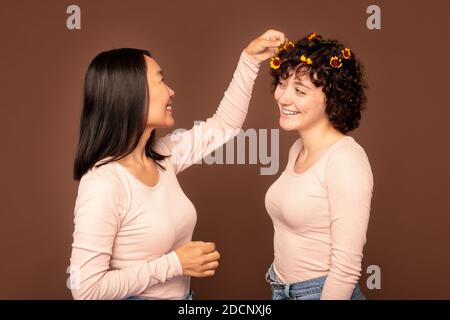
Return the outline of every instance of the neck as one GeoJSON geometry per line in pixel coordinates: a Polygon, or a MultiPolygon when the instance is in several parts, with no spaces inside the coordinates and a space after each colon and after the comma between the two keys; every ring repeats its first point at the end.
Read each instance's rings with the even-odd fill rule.
{"type": "Polygon", "coordinates": [[[126,163],[130,165],[134,165],[145,166],[146,163],[148,163],[148,159],[146,155],[145,148],[146,145],[154,129],[155,128],[146,127],[143,133],[140,138],[138,143],[134,150],[132,152],[122,159],[124,163],[126,163]]]}
{"type": "Polygon", "coordinates": [[[302,130],[299,130],[300,138],[301,136],[305,154],[306,155],[313,153],[329,143],[332,140],[343,135],[331,125],[328,121],[324,121],[310,128],[302,130]]]}

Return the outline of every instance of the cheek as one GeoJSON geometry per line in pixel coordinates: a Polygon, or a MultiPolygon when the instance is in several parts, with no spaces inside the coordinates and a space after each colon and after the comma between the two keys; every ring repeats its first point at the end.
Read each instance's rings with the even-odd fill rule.
{"type": "Polygon", "coordinates": [[[157,88],[153,89],[150,95],[150,112],[154,112],[166,107],[167,99],[165,99],[165,92],[160,89],[157,88]]]}
{"type": "Polygon", "coordinates": [[[278,103],[279,97],[280,99],[281,94],[280,90],[277,88],[274,92],[274,98],[277,103],[278,103]]]}
{"type": "Polygon", "coordinates": [[[308,95],[307,97],[301,98],[295,100],[296,105],[303,111],[307,113],[310,113],[319,114],[323,113],[325,109],[324,102],[321,96],[313,95],[308,95]]]}
{"type": "Polygon", "coordinates": [[[274,98],[278,105],[279,103],[280,105],[280,101],[279,101],[283,95],[284,91],[284,90],[279,88],[278,86],[273,94],[273,96],[274,98]]]}

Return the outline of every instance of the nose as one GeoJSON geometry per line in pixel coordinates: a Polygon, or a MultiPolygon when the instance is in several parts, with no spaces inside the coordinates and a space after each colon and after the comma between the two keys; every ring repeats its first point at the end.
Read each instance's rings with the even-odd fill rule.
{"type": "Polygon", "coordinates": [[[169,87],[168,86],[169,92],[170,97],[174,97],[175,96],[175,92],[169,87]]]}
{"type": "Polygon", "coordinates": [[[283,106],[287,106],[292,105],[292,100],[290,95],[289,90],[284,90],[278,98],[278,100],[279,104],[283,106]]]}

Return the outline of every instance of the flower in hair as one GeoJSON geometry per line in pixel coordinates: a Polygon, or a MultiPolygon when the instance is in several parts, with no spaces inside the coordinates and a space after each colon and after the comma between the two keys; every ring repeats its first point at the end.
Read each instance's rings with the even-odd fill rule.
{"type": "Polygon", "coordinates": [[[332,56],[334,57],[331,57],[330,61],[330,65],[334,68],[341,68],[342,66],[342,62],[340,58],[336,56],[332,56]]]}
{"type": "Polygon", "coordinates": [[[283,49],[285,50],[289,50],[294,48],[295,46],[295,44],[291,41],[287,41],[284,45],[283,49]]]}
{"type": "Polygon", "coordinates": [[[345,59],[350,59],[351,55],[351,50],[348,48],[344,48],[346,49],[342,50],[342,57],[345,59]]]}
{"type": "Polygon", "coordinates": [[[312,64],[312,60],[310,58],[306,58],[306,56],[302,55],[301,54],[300,60],[303,64],[310,65],[312,64]]]}
{"type": "Polygon", "coordinates": [[[319,35],[315,32],[311,33],[307,38],[307,39],[310,43],[313,39],[317,39],[320,40],[321,36],[319,35]]]}
{"type": "Polygon", "coordinates": [[[295,48],[295,44],[291,41],[287,41],[281,44],[280,45],[277,49],[277,53],[280,53],[282,51],[289,50],[295,48]]]}
{"type": "Polygon", "coordinates": [[[279,57],[275,56],[270,59],[270,67],[274,70],[275,70],[279,69],[281,65],[281,61],[279,57]]]}

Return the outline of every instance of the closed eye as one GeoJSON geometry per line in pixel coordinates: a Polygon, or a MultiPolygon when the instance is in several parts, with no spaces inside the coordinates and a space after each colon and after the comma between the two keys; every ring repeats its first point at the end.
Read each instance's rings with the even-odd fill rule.
{"type": "Polygon", "coordinates": [[[278,85],[283,87],[287,85],[287,81],[283,80],[285,81],[279,80],[278,83],[278,85]]]}

